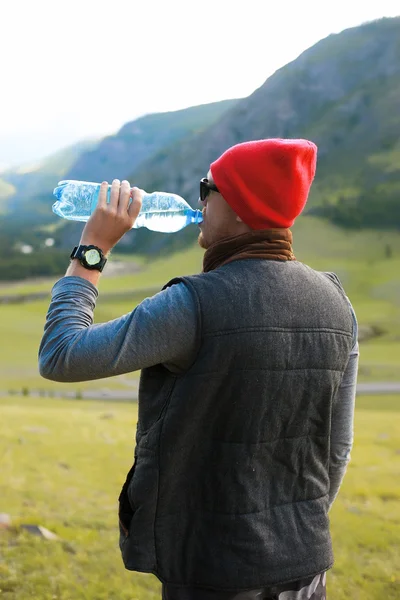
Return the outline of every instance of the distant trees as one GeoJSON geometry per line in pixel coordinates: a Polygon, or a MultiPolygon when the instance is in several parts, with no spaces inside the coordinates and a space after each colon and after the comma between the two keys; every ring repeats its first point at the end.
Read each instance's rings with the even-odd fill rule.
{"type": "Polygon", "coordinates": [[[7,216],[0,220],[0,280],[17,280],[29,277],[58,275],[64,272],[68,264],[68,256],[66,251],[52,247],[44,248],[44,240],[50,236],[27,223],[15,216],[7,216]],[[21,253],[21,246],[32,246],[32,252],[27,254],[21,253]]]}
{"type": "Polygon", "coordinates": [[[48,249],[44,250],[34,251],[30,254],[25,254],[14,252],[5,255],[3,253],[0,257],[0,280],[14,280],[24,279],[30,277],[61,275],[64,273],[68,265],[68,259],[67,252],[63,250],[48,249]]]}
{"type": "Polygon", "coordinates": [[[400,191],[389,187],[378,189],[374,189],[363,194],[355,198],[348,198],[340,197],[336,203],[326,203],[321,206],[314,207],[310,209],[309,214],[325,218],[339,226],[347,228],[377,228],[400,229],[400,191]]]}

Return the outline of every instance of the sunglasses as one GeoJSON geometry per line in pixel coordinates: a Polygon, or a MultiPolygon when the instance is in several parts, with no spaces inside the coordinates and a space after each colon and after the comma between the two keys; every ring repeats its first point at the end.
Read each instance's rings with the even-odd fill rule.
{"type": "Polygon", "coordinates": [[[204,178],[200,180],[200,198],[201,202],[204,202],[208,196],[210,192],[210,191],[214,191],[219,192],[218,188],[213,184],[209,183],[208,178],[204,178]]]}

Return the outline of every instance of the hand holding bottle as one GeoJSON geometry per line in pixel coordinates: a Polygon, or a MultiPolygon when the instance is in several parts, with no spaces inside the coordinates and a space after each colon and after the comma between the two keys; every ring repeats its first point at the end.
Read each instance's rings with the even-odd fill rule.
{"type": "Polygon", "coordinates": [[[92,244],[98,246],[106,255],[115,246],[125,233],[131,230],[140,211],[142,204],[142,196],[143,192],[137,188],[131,188],[129,182],[125,180],[121,182],[116,178],[112,183],[109,203],[107,199],[108,183],[104,181],[101,185],[97,205],[87,222],[82,233],[80,243],[86,245],[92,244]]]}

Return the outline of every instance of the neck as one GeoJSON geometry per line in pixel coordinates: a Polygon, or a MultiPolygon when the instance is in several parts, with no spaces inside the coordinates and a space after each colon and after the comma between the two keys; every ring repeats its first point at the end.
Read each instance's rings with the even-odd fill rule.
{"type": "Polygon", "coordinates": [[[208,248],[204,255],[203,262],[203,272],[210,271],[235,260],[246,259],[259,259],[285,261],[292,260],[296,260],[292,248],[292,232],[288,229],[269,229],[267,230],[254,230],[234,236],[226,238],[215,243],[208,248]]]}

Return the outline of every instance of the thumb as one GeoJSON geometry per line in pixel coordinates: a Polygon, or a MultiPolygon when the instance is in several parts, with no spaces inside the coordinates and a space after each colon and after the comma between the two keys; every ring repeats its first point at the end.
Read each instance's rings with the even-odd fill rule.
{"type": "Polygon", "coordinates": [[[142,205],[142,200],[144,193],[143,191],[136,187],[133,187],[131,192],[132,200],[129,206],[128,211],[129,216],[135,221],[141,209],[142,205]]]}

